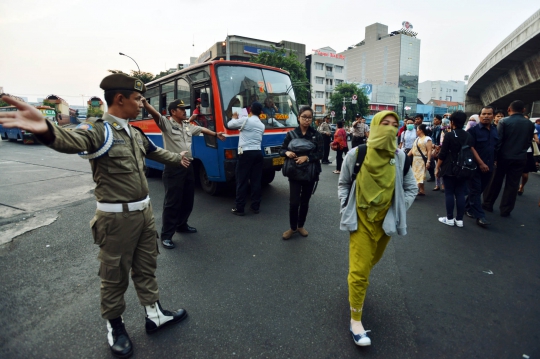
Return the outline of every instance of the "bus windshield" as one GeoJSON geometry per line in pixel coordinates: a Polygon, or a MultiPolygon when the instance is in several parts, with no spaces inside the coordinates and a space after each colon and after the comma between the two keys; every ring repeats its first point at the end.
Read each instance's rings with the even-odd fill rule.
{"type": "Polygon", "coordinates": [[[263,104],[263,112],[260,117],[265,128],[298,127],[298,111],[293,88],[289,76],[283,73],[266,69],[243,66],[217,66],[217,72],[225,121],[225,126],[231,120],[234,112],[240,113],[242,109],[246,109],[248,113],[253,102],[257,101],[263,104]]]}

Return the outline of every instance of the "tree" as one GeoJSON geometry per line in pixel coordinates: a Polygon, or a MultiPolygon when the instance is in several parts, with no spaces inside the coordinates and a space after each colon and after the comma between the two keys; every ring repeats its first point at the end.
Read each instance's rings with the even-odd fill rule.
{"type": "Polygon", "coordinates": [[[301,105],[310,103],[309,99],[310,87],[304,64],[299,62],[296,55],[291,52],[287,53],[285,49],[278,49],[272,46],[274,52],[262,52],[255,56],[251,56],[251,62],[265,65],[280,68],[289,72],[296,97],[297,104],[301,105]]]}
{"type": "Polygon", "coordinates": [[[98,118],[102,117],[102,116],[104,112],[98,107],[94,107],[91,105],[89,105],[87,109],[87,117],[98,117],[98,118]]]}
{"type": "Polygon", "coordinates": [[[334,92],[330,99],[331,102],[330,107],[332,111],[335,111],[335,118],[339,120],[343,119],[343,113],[342,109],[343,105],[343,98],[345,97],[348,102],[344,103],[347,109],[345,116],[345,120],[348,124],[353,121],[357,112],[365,117],[368,113],[369,106],[368,105],[369,101],[363,90],[354,84],[343,83],[335,87],[334,92]],[[353,105],[350,101],[353,95],[357,95],[357,103],[353,105]]]}
{"type": "MultiPolygon", "coordinates": [[[[145,84],[155,79],[154,75],[152,73],[139,71],[131,70],[129,76],[131,76],[139,79],[145,84]]],[[[120,74],[127,74],[120,70],[108,70],[108,72],[115,74],[119,73],[120,74]]]]}

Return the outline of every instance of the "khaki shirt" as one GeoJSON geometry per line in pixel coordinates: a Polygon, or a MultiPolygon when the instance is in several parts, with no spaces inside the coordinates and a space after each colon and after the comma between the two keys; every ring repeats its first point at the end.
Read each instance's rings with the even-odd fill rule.
{"type": "Polygon", "coordinates": [[[203,128],[187,123],[180,124],[173,120],[168,119],[164,116],[160,116],[160,120],[156,122],[158,126],[162,131],[164,146],[166,150],[177,153],[180,153],[187,150],[186,157],[191,160],[193,159],[191,150],[192,142],[192,137],[200,134],[203,128]]]}
{"type": "Polygon", "coordinates": [[[331,130],[329,124],[325,122],[324,122],[318,127],[317,131],[323,134],[329,135],[331,134],[331,130]]]}
{"type": "Polygon", "coordinates": [[[365,137],[367,132],[368,134],[369,132],[369,127],[367,124],[363,123],[358,123],[355,125],[353,125],[353,136],[358,137],[365,137]]]}
{"type": "Polygon", "coordinates": [[[86,151],[92,154],[102,147],[105,141],[105,129],[104,120],[110,123],[113,136],[113,144],[106,154],[95,159],[89,160],[93,175],[93,179],[96,184],[95,195],[98,202],[111,203],[126,203],[138,201],[144,199],[149,193],[147,181],[145,175],[145,157],[169,165],[180,166],[181,158],[180,154],[170,152],[155,146],[150,140],[137,129],[129,125],[131,132],[131,138],[122,126],[118,124],[112,116],[105,114],[102,119],[98,119],[94,122],[88,121],[84,123],[86,129],[79,128],[72,131],[68,131],[46,122],[53,137],[52,141],[47,143],[41,135],[36,135],[38,140],[49,147],[59,152],[72,154],[86,151]]]}

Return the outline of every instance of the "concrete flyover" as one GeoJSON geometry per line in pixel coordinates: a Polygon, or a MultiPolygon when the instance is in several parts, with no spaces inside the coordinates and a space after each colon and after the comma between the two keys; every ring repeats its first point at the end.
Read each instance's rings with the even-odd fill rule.
{"type": "Polygon", "coordinates": [[[468,114],[480,112],[483,106],[492,105],[505,111],[512,100],[523,100],[527,105],[529,111],[532,103],[540,99],[540,10],[538,10],[506,38],[482,61],[469,78],[465,104],[465,109],[468,114]]]}

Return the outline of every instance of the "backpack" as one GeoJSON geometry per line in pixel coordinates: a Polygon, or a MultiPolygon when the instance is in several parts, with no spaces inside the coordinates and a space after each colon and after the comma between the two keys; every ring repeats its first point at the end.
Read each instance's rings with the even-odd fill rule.
{"type": "MultiPolygon", "coordinates": [[[[477,165],[474,159],[471,147],[467,143],[467,136],[456,158],[452,162],[452,174],[458,179],[466,180],[471,178],[477,169],[477,165]]],[[[457,134],[453,131],[456,139],[458,138],[457,134]]]]}
{"type": "MultiPolygon", "coordinates": [[[[355,164],[353,172],[351,176],[352,181],[354,182],[360,170],[366,155],[367,151],[367,146],[364,144],[358,146],[358,150],[355,164]]],[[[403,173],[403,178],[405,178],[411,167],[412,159],[411,157],[406,155],[404,164],[403,173]]],[[[348,201],[349,196],[348,195],[344,205],[346,206],[348,201]]],[[[351,188],[352,190],[352,185],[351,188]]]]}

